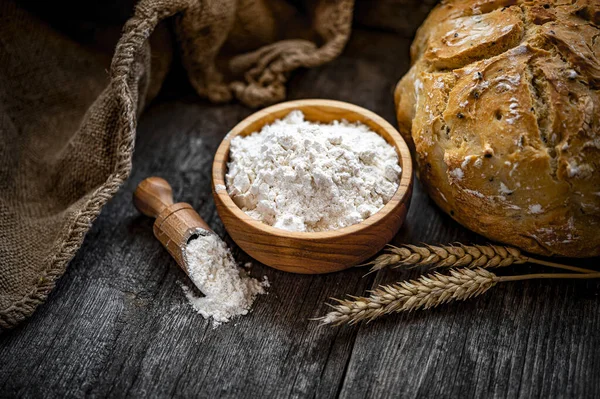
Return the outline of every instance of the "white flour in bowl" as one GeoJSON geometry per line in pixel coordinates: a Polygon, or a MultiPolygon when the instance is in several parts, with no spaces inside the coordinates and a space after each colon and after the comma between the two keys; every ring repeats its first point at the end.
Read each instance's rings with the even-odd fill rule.
{"type": "Polygon", "coordinates": [[[186,253],[189,277],[204,296],[198,296],[183,284],[182,287],[189,302],[197,312],[205,318],[212,318],[214,326],[227,322],[233,317],[239,315],[244,315],[248,313],[257,295],[266,293],[265,289],[269,284],[266,276],[262,282],[248,276],[244,270],[238,267],[230,251],[222,240],[215,233],[193,239],[187,244],[186,253]]]}
{"type": "Polygon", "coordinates": [[[227,191],[237,205],[250,216],[269,225],[286,230],[304,232],[314,232],[338,229],[361,222],[381,209],[397,191],[401,172],[396,151],[379,135],[363,124],[337,121],[327,125],[305,121],[302,111],[295,110],[284,118],[264,127],[260,131],[244,137],[238,136],[231,141],[230,156],[226,178],[227,191]]]}

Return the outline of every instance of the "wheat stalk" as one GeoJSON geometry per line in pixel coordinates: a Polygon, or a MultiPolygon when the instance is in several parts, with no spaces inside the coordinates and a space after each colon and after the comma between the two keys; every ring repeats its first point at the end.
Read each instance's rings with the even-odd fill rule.
{"type": "Polygon", "coordinates": [[[498,283],[532,279],[553,279],[557,278],[576,279],[600,278],[600,273],[576,274],[536,274],[513,276],[498,276],[482,268],[462,268],[450,270],[450,275],[444,275],[437,273],[422,276],[415,280],[399,282],[391,285],[381,286],[371,292],[369,297],[350,297],[351,299],[341,300],[332,298],[337,304],[326,304],[334,309],[324,316],[316,319],[323,324],[339,325],[344,323],[353,324],[363,320],[371,321],[376,318],[389,313],[431,308],[453,300],[464,300],[482,294],[498,283]]]}
{"type": "Polygon", "coordinates": [[[371,320],[388,313],[414,310],[422,308],[427,309],[452,300],[464,300],[483,293],[496,284],[494,274],[482,268],[473,269],[463,268],[450,270],[450,275],[443,275],[439,273],[435,273],[420,277],[416,280],[405,281],[390,285],[381,286],[371,292],[369,297],[352,297],[352,300],[332,299],[339,303],[335,305],[327,304],[334,309],[319,320],[324,324],[333,324],[338,325],[346,322],[352,324],[366,319],[371,320]]]}
{"type": "Polygon", "coordinates": [[[388,245],[387,252],[366,264],[372,266],[370,272],[376,271],[389,266],[394,267],[401,267],[405,266],[414,267],[429,265],[439,267],[497,268],[515,264],[532,263],[584,273],[593,273],[597,271],[532,258],[524,255],[517,249],[512,247],[496,245],[465,245],[461,244],[436,246],[430,245],[417,246],[406,244],[399,247],[388,245]]]}

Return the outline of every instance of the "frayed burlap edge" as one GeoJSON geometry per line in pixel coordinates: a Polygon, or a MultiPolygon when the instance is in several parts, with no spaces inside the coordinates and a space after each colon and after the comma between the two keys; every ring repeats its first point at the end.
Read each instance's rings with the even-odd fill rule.
{"type": "Polygon", "coordinates": [[[111,79],[108,87],[102,95],[112,94],[116,100],[121,113],[119,117],[118,132],[118,152],[114,171],[103,185],[90,194],[85,206],[68,223],[69,229],[55,240],[62,244],[54,256],[48,260],[48,267],[30,292],[19,301],[0,311],[0,329],[11,329],[31,315],[36,308],[44,301],[55,286],[57,280],[65,271],[68,264],[82,244],[87,232],[105,204],[110,200],[129,176],[132,161],[138,105],[132,98],[132,87],[140,76],[131,76],[136,71],[132,66],[137,57],[145,57],[146,70],[142,73],[149,73],[149,47],[145,48],[149,36],[160,21],[184,9],[186,1],[168,2],[170,4],[152,3],[144,1],[137,8],[134,16],[129,20],[117,45],[111,67],[111,79]]]}

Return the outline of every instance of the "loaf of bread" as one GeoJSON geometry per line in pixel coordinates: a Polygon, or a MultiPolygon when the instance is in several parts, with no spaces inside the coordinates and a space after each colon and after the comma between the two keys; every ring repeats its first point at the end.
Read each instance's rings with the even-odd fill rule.
{"type": "Polygon", "coordinates": [[[411,49],[413,66],[397,87],[395,95],[398,122],[402,133],[414,150],[420,180],[436,203],[460,223],[492,240],[507,243],[537,254],[583,257],[600,255],[600,0],[565,1],[458,0],[441,2],[430,14],[418,31],[411,49]]]}

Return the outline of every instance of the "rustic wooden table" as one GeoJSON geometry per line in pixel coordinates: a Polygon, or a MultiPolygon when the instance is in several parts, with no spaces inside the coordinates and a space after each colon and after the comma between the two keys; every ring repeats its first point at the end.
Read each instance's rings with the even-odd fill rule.
{"type": "MultiPolygon", "coordinates": [[[[251,314],[215,329],[188,305],[178,283],[186,278],[152,234],[152,220],[139,215],[131,203],[133,189],[145,176],[163,176],[173,184],[177,200],[189,202],[230,245],[239,261],[250,260],[226,236],[210,195],[210,171],[213,154],[226,131],[252,111],[240,105],[213,106],[188,92],[165,93],[147,110],[140,121],[132,177],[100,215],[82,247],[46,303],[26,323],[0,337],[0,396],[42,397],[121,396],[150,397],[504,397],[600,397],[600,281],[530,281],[501,285],[476,300],[443,306],[433,310],[394,315],[372,323],[351,327],[325,328],[307,319],[325,314],[327,298],[348,294],[360,295],[376,285],[415,276],[417,271],[385,271],[365,277],[362,268],[316,276],[286,274],[256,263],[251,272],[256,276],[267,275],[272,284],[268,295],[259,297],[251,314]]],[[[327,66],[297,73],[290,84],[289,98],[330,98],[352,102],[372,110],[394,123],[392,88],[407,69],[409,40],[390,33],[356,31],[344,55],[327,66]]],[[[417,184],[407,222],[394,241],[411,243],[486,242],[439,211],[417,184]]],[[[541,270],[524,265],[503,271],[507,273],[541,270]]],[[[573,262],[577,265],[596,266],[599,259],[573,262]]]]}

